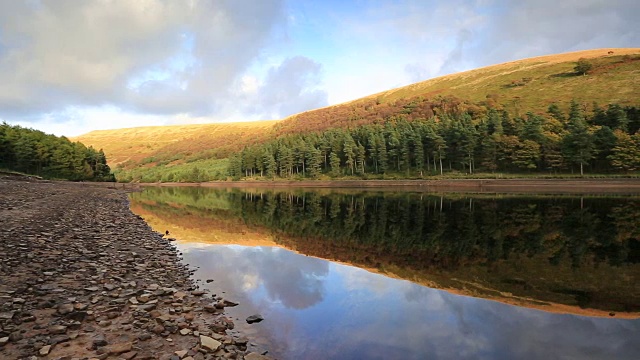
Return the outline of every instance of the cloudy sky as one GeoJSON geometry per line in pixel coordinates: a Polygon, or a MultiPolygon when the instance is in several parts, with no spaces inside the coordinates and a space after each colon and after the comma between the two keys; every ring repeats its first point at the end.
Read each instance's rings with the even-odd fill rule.
{"type": "Polygon", "coordinates": [[[31,127],[59,135],[73,136],[97,129],[153,125],[276,119],[306,110],[342,102],[403,85],[462,70],[544,54],[605,47],[640,47],[640,3],[636,0],[433,0],[353,0],[82,0],[0,0],[0,121],[31,127]]]}

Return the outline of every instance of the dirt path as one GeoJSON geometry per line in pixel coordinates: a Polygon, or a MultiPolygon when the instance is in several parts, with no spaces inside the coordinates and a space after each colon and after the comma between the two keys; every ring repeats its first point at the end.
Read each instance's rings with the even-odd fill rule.
{"type": "Polygon", "coordinates": [[[189,278],[189,270],[179,262],[179,257],[171,243],[155,232],[140,218],[130,212],[126,194],[120,190],[69,183],[55,183],[23,178],[0,177],[0,358],[5,359],[186,359],[260,359],[266,357],[247,350],[248,340],[233,330],[233,322],[224,315],[224,307],[233,304],[198,289],[189,278]]]}

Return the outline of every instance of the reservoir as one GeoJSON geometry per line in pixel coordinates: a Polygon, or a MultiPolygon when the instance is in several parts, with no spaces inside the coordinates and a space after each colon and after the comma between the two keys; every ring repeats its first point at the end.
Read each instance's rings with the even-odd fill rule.
{"type": "Polygon", "coordinates": [[[548,196],[445,194],[327,189],[312,190],[220,189],[193,187],[150,187],[131,195],[131,208],[159,232],[169,231],[200,287],[240,305],[225,309],[235,323],[235,329],[247,333],[254,346],[279,359],[457,359],[640,358],[640,239],[640,196],[548,196]],[[259,313],[265,321],[247,325],[245,318],[259,313]]]}

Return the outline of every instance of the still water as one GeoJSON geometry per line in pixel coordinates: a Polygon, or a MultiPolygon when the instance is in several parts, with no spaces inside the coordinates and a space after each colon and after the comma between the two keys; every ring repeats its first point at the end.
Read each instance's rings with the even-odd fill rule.
{"type": "Polygon", "coordinates": [[[278,359],[515,359],[640,359],[640,237],[640,197],[589,197],[430,195],[415,193],[316,191],[277,192],[257,189],[244,190],[193,188],[146,188],[143,192],[131,194],[131,207],[158,231],[170,230],[186,263],[198,268],[194,275],[203,288],[241,304],[226,310],[234,319],[237,329],[249,334],[252,341],[278,359]],[[247,325],[243,319],[258,312],[266,319],[262,323],[247,325]]]}

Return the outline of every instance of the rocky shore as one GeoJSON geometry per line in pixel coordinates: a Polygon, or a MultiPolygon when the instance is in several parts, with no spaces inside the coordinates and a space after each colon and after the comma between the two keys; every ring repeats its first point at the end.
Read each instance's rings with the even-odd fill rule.
{"type": "Polygon", "coordinates": [[[190,270],[182,264],[171,242],[152,230],[144,221],[129,210],[126,193],[120,190],[86,184],[54,182],[4,176],[0,181],[0,359],[160,359],[181,360],[226,359],[267,359],[264,355],[247,350],[248,339],[233,331],[234,324],[224,313],[224,307],[236,304],[201,290],[189,278],[190,270]]]}

